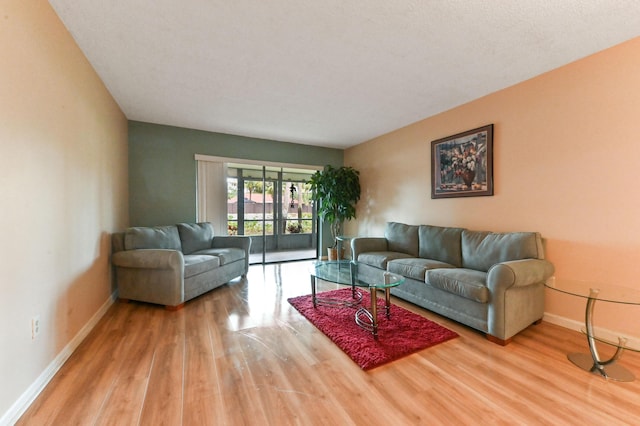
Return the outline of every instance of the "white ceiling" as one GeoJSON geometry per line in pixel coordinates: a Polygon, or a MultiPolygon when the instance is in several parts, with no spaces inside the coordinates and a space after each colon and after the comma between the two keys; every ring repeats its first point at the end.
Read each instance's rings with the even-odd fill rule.
{"type": "Polygon", "coordinates": [[[344,149],[480,97],[640,35],[640,4],[633,0],[49,0],[126,115],[127,119],[226,133],[344,149]]]}

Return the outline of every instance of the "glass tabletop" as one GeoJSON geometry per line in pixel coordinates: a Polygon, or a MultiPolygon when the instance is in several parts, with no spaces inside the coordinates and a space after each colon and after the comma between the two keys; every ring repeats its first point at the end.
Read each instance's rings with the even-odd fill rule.
{"type": "Polygon", "coordinates": [[[544,284],[548,288],[575,296],[586,298],[592,297],[601,301],[623,304],[640,305],[640,288],[634,288],[618,286],[607,284],[594,282],[574,280],[558,279],[553,277],[544,284]]]}
{"type": "Polygon", "coordinates": [[[358,273],[358,267],[357,263],[350,260],[338,260],[336,261],[319,261],[313,263],[310,271],[311,275],[319,279],[343,285],[354,285],[360,287],[370,287],[383,288],[394,287],[401,284],[406,280],[403,276],[380,270],[380,273],[374,272],[365,276],[358,273]]]}

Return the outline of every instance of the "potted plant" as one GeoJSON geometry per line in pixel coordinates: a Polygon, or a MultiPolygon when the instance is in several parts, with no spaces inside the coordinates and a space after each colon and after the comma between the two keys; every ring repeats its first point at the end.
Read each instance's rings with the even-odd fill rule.
{"type": "Polygon", "coordinates": [[[328,164],[322,171],[318,171],[311,177],[310,182],[312,193],[312,198],[316,203],[318,215],[321,219],[329,224],[333,242],[329,249],[329,259],[336,259],[337,238],[343,221],[356,218],[356,203],[360,198],[361,190],[359,180],[359,172],[351,167],[344,166],[336,168],[328,164]]]}
{"type": "Polygon", "coordinates": [[[294,234],[301,233],[303,232],[303,228],[301,224],[299,223],[289,223],[287,226],[287,231],[290,233],[294,234]]]}

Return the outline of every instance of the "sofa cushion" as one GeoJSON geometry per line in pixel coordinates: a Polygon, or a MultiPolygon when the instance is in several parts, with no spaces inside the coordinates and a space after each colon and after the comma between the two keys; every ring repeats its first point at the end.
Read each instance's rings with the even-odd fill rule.
{"type": "Polygon", "coordinates": [[[211,248],[214,231],[211,223],[205,222],[200,223],[179,223],[177,226],[181,242],[182,248],[184,254],[190,254],[199,250],[211,248]]]}
{"type": "Polygon", "coordinates": [[[419,258],[401,258],[388,261],[387,266],[387,270],[392,273],[401,275],[405,277],[420,281],[424,281],[426,271],[430,269],[445,268],[453,268],[456,266],[436,260],[419,258]]]}
{"type": "Polygon", "coordinates": [[[386,227],[385,234],[388,244],[388,250],[391,252],[397,252],[409,254],[412,257],[418,257],[419,245],[418,230],[419,226],[410,225],[394,222],[388,222],[386,227]]]}
{"type": "Polygon", "coordinates": [[[535,232],[524,232],[498,233],[464,230],[462,233],[462,267],[486,272],[495,264],[501,262],[531,258],[534,259],[543,259],[544,257],[540,234],[535,232]]]}
{"type": "Polygon", "coordinates": [[[220,265],[220,260],[218,257],[206,255],[184,255],[184,279],[219,267],[220,265]]]}
{"type": "Polygon", "coordinates": [[[436,269],[427,271],[425,281],[431,286],[462,297],[482,303],[487,303],[489,300],[489,291],[486,285],[486,280],[487,274],[483,272],[469,269],[457,268],[452,269],[436,269]]]}
{"type": "Polygon", "coordinates": [[[208,248],[210,249],[200,250],[191,254],[198,255],[210,255],[218,257],[220,260],[220,266],[225,265],[236,261],[245,259],[245,250],[238,248],[208,248]]]}
{"type": "Polygon", "coordinates": [[[139,227],[134,227],[128,228],[125,232],[124,245],[126,250],[145,249],[166,249],[181,250],[181,245],[177,227],[173,226],[139,227]]]}
{"type": "Polygon", "coordinates": [[[396,259],[405,258],[409,258],[414,257],[405,253],[393,252],[366,252],[358,255],[357,262],[365,264],[379,268],[385,270],[387,269],[387,263],[392,260],[396,259]]]}
{"type": "Polygon", "coordinates": [[[461,237],[463,228],[458,228],[442,227],[427,225],[421,225],[419,228],[419,257],[441,261],[458,267],[462,266],[462,260],[461,237]]]}

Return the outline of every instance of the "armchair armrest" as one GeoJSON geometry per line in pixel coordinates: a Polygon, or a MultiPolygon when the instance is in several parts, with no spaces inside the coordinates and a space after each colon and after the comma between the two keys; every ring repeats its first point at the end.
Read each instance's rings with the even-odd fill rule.
{"type": "Polygon", "coordinates": [[[176,250],[162,249],[137,249],[117,252],[112,255],[112,264],[117,267],[147,269],[171,269],[182,270],[184,266],[184,259],[182,253],[176,250]]]}
{"type": "Polygon", "coordinates": [[[504,291],[511,287],[522,287],[534,284],[543,283],[554,274],[554,268],[553,264],[546,260],[540,259],[525,259],[521,260],[509,261],[496,264],[489,269],[487,277],[487,286],[492,293],[499,291],[504,291]]]}
{"type": "Polygon", "coordinates": [[[375,252],[388,251],[388,243],[386,237],[356,237],[351,240],[351,248],[353,259],[357,261],[359,254],[367,252],[375,252]]]}

